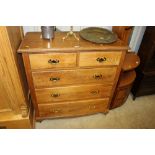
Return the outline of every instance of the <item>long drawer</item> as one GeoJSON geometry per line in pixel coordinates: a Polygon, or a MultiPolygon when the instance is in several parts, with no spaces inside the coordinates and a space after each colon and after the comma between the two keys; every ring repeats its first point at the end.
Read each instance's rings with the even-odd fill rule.
{"type": "Polygon", "coordinates": [[[105,99],[88,100],[72,102],[62,102],[56,103],[44,104],[40,104],[38,105],[39,111],[39,115],[45,117],[62,117],[83,115],[96,113],[101,112],[106,112],[108,108],[108,103],[109,99],[107,98],[103,98],[105,99]]]}
{"type": "Polygon", "coordinates": [[[115,67],[107,67],[105,68],[98,68],[86,69],[68,70],[51,71],[33,72],[32,74],[35,88],[51,87],[56,86],[71,84],[77,84],[94,83],[111,84],[113,83],[117,68],[115,67]]]}
{"type": "Polygon", "coordinates": [[[112,86],[107,86],[103,85],[98,84],[94,85],[84,85],[72,86],[62,87],[58,87],[43,89],[36,89],[36,95],[38,104],[39,103],[56,102],[62,101],[79,100],[89,99],[98,98],[109,97],[111,93],[112,86]]]}
{"type": "Polygon", "coordinates": [[[48,54],[30,54],[29,57],[30,61],[31,69],[47,69],[60,68],[71,67],[75,67],[76,65],[76,53],[50,53],[48,54]]]}
{"type": "Polygon", "coordinates": [[[122,53],[123,52],[119,52],[115,51],[116,52],[82,52],[80,53],[79,62],[79,66],[83,67],[84,66],[98,66],[113,65],[119,65],[122,53]]]}

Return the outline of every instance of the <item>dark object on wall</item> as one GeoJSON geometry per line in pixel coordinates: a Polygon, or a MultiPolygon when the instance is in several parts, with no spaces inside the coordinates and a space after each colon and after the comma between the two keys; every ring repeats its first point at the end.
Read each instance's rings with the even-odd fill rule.
{"type": "Polygon", "coordinates": [[[54,37],[55,26],[41,26],[42,36],[43,39],[53,39],[54,37]]]}
{"type": "Polygon", "coordinates": [[[141,61],[141,62],[140,66],[136,69],[137,77],[135,81],[132,89],[133,99],[134,99],[139,96],[148,95],[154,94],[155,92],[155,27],[153,26],[148,26],[146,29],[140,48],[138,52],[138,56],[140,57],[141,61]]]}

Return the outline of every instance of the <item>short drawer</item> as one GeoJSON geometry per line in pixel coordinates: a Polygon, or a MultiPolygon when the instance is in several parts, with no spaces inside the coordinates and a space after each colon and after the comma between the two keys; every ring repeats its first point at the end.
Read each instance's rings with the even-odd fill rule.
{"type": "Polygon", "coordinates": [[[113,65],[119,65],[121,57],[122,52],[117,52],[118,51],[114,52],[82,52],[80,53],[79,66],[83,67],[84,66],[98,66],[113,65]]]}
{"type": "Polygon", "coordinates": [[[30,61],[31,69],[49,69],[60,68],[71,67],[75,67],[76,65],[76,53],[50,53],[48,54],[30,54],[29,57],[30,61]]]}
{"type": "Polygon", "coordinates": [[[68,70],[49,71],[37,72],[33,72],[32,75],[34,83],[35,88],[43,88],[57,86],[71,84],[78,84],[93,83],[112,84],[114,80],[116,73],[117,68],[115,67],[108,67],[104,68],[98,68],[86,69],[68,70]]]}
{"type": "Polygon", "coordinates": [[[55,102],[64,101],[77,100],[81,100],[94,98],[98,98],[109,97],[111,93],[112,86],[108,86],[96,84],[97,85],[81,85],[75,86],[59,87],[44,89],[37,89],[36,92],[37,102],[40,103],[55,102]]]}
{"type": "Polygon", "coordinates": [[[58,103],[42,104],[38,105],[39,111],[39,115],[45,117],[59,117],[76,116],[90,114],[101,112],[107,112],[108,108],[108,105],[109,99],[107,98],[104,99],[88,100],[87,100],[72,102],[64,102],[58,103]]]}

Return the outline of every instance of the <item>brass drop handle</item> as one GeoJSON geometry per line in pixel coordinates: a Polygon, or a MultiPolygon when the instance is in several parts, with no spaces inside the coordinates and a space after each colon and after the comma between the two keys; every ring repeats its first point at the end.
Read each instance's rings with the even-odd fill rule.
{"type": "Polygon", "coordinates": [[[60,109],[56,109],[54,112],[57,113],[62,111],[60,109]]]}
{"type": "Polygon", "coordinates": [[[61,112],[61,109],[51,109],[50,112],[56,113],[61,112]]]}
{"type": "Polygon", "coordinates": [[[106,62],[106,57],[101,58],[103,57],[100,58],[99,56],[96,60],[100,63],[104,62],[105,60],[106,62]]]}
{"type": "Polygon", "coordinates": [[[99,79],[103,78],[102,77],[102,74],[95,74],[93,77],[98,80],[99,79]]]}
{"type": "Polygon", "coordinates": [[[91,106],[90,104],[89,109],[96,109],[96,106],[95,105],[91,106]]]}
{"type": "Polygon", "coordinates": [[[60,80],[60,78],[58,77],[51,77],[50,80],[51,81],[55,82],[60,80]]]}
{"type": "Polygon", "coordinates": [[[100,91],[98,90],[95,90],[91,91],[91,95],[92,94],[94,95],[99,94],[100,91]]]}
{"type": "Polygon", "coordinates": [[[56,93],[51,94],[52,97],[56,97],[55,98],[60,96],[60,94],[56,93]]]}
{"type": "Polygon", "coordinates": [[[53,64],[58,64],[59,62],[60,61],[56,59],[54,60],[50,59],[49,58],[48,63],[53,64]]]}

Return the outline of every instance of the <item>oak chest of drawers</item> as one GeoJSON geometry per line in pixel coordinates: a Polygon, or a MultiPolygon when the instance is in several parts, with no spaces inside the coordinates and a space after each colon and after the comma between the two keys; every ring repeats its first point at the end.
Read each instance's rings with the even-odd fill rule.
{"type": "Polygon", "coordinates": [[[32,33],[27,33],[22,43],[19,48],[18,52],[22,54],[24,63],[27,77],[35,111],[36,119],[38,120],[48,118],[65,117],[85,115],[97,113],[107,113],[111,102],[120,73],[122,64],[128,47],[124,45],[122,41],[120,40],[112,44],[105,45],[99,44],[94,44],[81,39],[78,41],[71,37],[63,41],[62,38],[67,34],[64,32],[60,32],[55,34],[55,38],[51,41],[41,39],[41,33],[37,32],[30,32],[32,33]]]}

